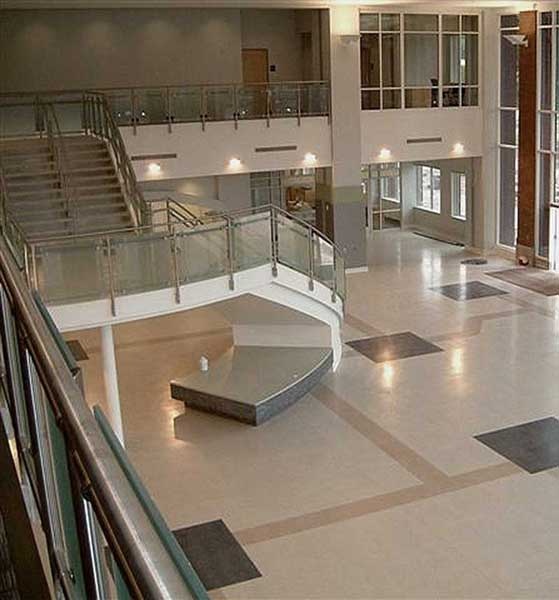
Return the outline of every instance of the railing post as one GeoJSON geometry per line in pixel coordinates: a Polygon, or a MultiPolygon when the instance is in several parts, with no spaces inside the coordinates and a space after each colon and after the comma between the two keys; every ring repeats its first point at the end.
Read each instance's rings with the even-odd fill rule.
{"type": "Polygon", "coordinates": [[[266,115],[267,127],[270,127],[271,112],[272,98],[272,92],[270,86],[266,87],[266,115]]]}
{"type": "Polygon", "coordinates": [[[307,230],[308,246],[309,262],[308,266],[309,272],[309,290],[314,291],[314,255],[313,232],[309,226],[307,230]]]}
{"type": "Polygon", "coordinates": [[[235,267],[234,246],[234,242],[233,238],[234,234],[234,228],[232,219],[230,217],[226,217],[227,227],[226,225],[227,247],[227,254],[229,277],[229,289],[232,290],[234,289],[234,277],[235,267]]]}
{"type": "Polygon", "coordinates": [[[338,267],[336,255],[336,250],[334,246],[333,251],[333,270],[332,277],[333,275],[332,288],[332,293],[331,300],[334,304],[336,302],[337,294],[337,279],[336,272],[338,267]]]}
{"type": "Polygon", "coordinates": [[[301,124],[301,87],[299,83],[297,86],[297,116],[298,126],[302,125],[301,124]]]}
{"type": "Polygon", "coordinates": [[[278,228],[276,212],[272,206],[270,209],[271,241],[271,253],[272,273],[273,277],[277,277],[278,271],[277,265],[278,263],[278,228]]]}
{"type": "Polygon", "coordinates": [[[168,126],[168,134],[172,133],[171,112],[171,97],[170,88],[166,88],[166,110],[168,126]]]}
{"type": "Polygon", "coordinates": [[[180,290],[180,280],[178,266],[178,251],[176,240],[176,232],[173,226],[172,232],[171,243],[171,247],[173,263],[173,268],[175,288],[175,302],[179,305],[181,301],[180,290]]]}
{"type": "Polygon", "coordinates": [[[235,129],[237,130],[238,128],[238,115],[239,117],[238,108],[238,89],[237,85],[233,84],[233,112],[235,129]]]}
{"type": "Polygon", "coordinates": [[[202,127],[202,131],[205,131],[206,120],[207,114],[207,92],[205,87],[201,86],[200,89],[201,99],[200,97],[201,117],[202,127]]]}
{"type": "Polygon", "coordinates": [[[133,131],[133,135],[137,135],[137,115],[136,96],[133,89],[130,90],[130,95],[132,115],[133,131]]]}
{"type": "Polygon", "coordinates": [[[114,274],[112,251],[112,247],[111,243],[110,238],[105,238],[104,242],[105,244],[105,251],[107,259],[107,269],[109,280],[109,288],[111,307],[111,312],[112,316],[116,316],[116,301],[115,297],[114,274]]]}

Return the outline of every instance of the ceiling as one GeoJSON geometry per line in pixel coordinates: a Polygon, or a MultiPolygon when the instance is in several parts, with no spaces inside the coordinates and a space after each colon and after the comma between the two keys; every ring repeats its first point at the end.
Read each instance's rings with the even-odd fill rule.
{"type": "Polygon", "coordinates": [[[536,5],[541,8],[555,3],[547,0],[537,2],[525,0],[440,0],[428,2],[424,0],[283,0],[0,0],[0,9],[37,9],[78,8],[82,9],[103,8],[166,8],[172,7],[229,8],[249,7],[256,8],[326,8],[330,6],[358,4],[363,7],[395,5],[402,6],[420,5],[439,11],[445,7],[461,8],[512,7],[522,10],[531,9],[536,5]]]}

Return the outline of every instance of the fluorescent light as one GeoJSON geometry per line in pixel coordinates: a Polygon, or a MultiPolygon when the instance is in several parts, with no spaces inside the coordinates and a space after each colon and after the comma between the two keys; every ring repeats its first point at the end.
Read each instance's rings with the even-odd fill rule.
{"type": "Polygon", "coordinates": [[[307,152],[304,157],[304,162],[307,164],[315,164],[317,160],[317,155],[311,152],[307,152]]]}
{"type": "Polygon", "coordinates": [[[460,142],[458,142],[454,144],[453,151],[454,154],[463,154],[465,149],[464,146],[464,144],[460,142]]]}
{"type": "Polygon", "coordinates": [[[236,157],[232,157],[229,161],[229,167],[233,169],[237,169],[241,167],[242,164],[240,159],[236,157]]]}
{"type": "Polygon", "coordinates": [[[150,174],[155,175],[159,174],[161,171],[161,165],[158,163],[152,162],[148,164],[148,170],[150,174]]]}
{"type": "Polygon", "coordinates": [[[379,158],[382,160],[388,160],[390,159],[392,155],[391,151],[387,148],[382,148],[379,153],[379,158]]]}

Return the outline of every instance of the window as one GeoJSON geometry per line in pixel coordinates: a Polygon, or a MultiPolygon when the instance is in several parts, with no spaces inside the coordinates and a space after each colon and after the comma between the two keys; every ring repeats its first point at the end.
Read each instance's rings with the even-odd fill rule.
{"type": "Polygon", "coordinates": [[[250,173],[251,205],[255,207],[272,204],[278,206],[282,206],[282,195],[281,172],[277,171],[250,173]]]}
{"type": "Polygon", "coordinates": [[[451,175],[452,210],[452,217],[459,219],[466,219],[467,188],[466,181],[466,176],[464,173],[452,172],[451,175]]]}
{"type": "Polygon", "coordinates": [[[518,46],[514,46],[504,37],[510,34],[517,34],[519,30],[519,22],[518,15],[502,15],[501,22],[499,108],[499,207],[498,240],[499,244],[513,248],[516,244],[517,230],[518,161],[518,85],[519,61],[518,46]]]}
{"type": "Polygon", "coordinates": [[[399,163],[385,163],[380,165],[379,175],[380,177],[380,191],[381,199],[399,203],[400,201],[400,182],[399,163]]]}
{"type": "Polygon", "coordinates": [[[381,110],[403,108],[419,108],[477,106],[479,102],[479,68],[478,59],[479,37],[479,17],[475,15],[448,15],[404,13],[396,14],[362,13],[360,17],[361,43],[361,81],[363,110],[381,110]]]}
{"type": "Polygon", "coordinates": [[[418,186],[416,207],[438,213],[440,213],[440,178],[441,174],[440,169],[434,167],[424,166],[418,166],[417,169],[418,186]]]}

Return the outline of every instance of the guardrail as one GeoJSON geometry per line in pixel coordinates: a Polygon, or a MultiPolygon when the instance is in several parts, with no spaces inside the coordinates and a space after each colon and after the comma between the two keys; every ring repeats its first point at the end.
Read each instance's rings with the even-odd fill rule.
{"type": "Polygon", "coordinates": [[[339,249],[317,229],[272,205],[202,218],[189,219],[178,213],[167,214],[160,225],[154,225],[140,234],[136,231],[85,235],[39,241],[31,244],[30,279],[45,301],[51,304],[65,304],[103,299],[111,299],[112,313],[116,316],[116,297],[174,287],[177,304],[181,301],[181,285],[223,276],[229,277],[229,287],[235,289],[235,273],[270,263],[273,276],[277,275],[277,265],[282,264],[308,276],[310,290],[318,282],[331,289],[332,302],[345,299],[345,272],[343,255],[339,249]]]}
{"type": "Polygon", "coordinates": [[[21,476],[31,490],[28,500],[41,521],[54,587],[54,596],[70,600],[88,598],[96,600],[137,598],[174,600],[178,598],[208,600],[208,595],[184,554],[178,552],[170,532],[133,473],[122,448],[115,448],[106,424],[101,430],[85,401],[80,384],[80,372],[39,298],[32,295],[4,239],[0,243],[0,328],[4,371],[0,383],[0,400],[9,409],[0,413],[15,433],[14,452],[21,468],[21,476]]]}
{"type": "Polygon", "coordinates": [[[265,119],[269,125],[274,118],[295,118],[300,125],[302,117],[319,116],[330,116],[330,82],[321,80],[244,84],[210,84],[152,87],[108,88],[96,90],[74,90],[0,94],[0,136],[34,135],[43,127],[39,108],[40,102],[51,102],[56,106],[63,129],[76,132],[84,130],[86,119],[94,120],[95,112],[85,109],[84,105],[91,94],[99,94],[107,100],[107,106],[116,126],[131,126],[135,131],[142,125],[165,124],[172,133],[173,124],[199,122],[204,130],[206,123],[220,121],[233,121],[236,128],[242,120],[265,119]]]}

